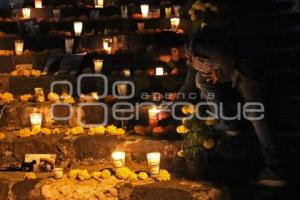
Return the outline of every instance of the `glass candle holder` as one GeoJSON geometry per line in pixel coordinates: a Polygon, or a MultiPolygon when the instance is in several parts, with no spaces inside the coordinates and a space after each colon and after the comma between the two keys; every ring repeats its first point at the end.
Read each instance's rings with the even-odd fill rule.
{"type": "Polygon", "coordinates": [[[40,103],[45,101],[45,98],[43,88],[34,88],[35,93],[36,101],[40,103]]]}
{"type": "Polygon", "coordinates": [[[54,178],[59,179],[63,177],[63,168],[54,168],[53,170],[54,174],[54,178]]]}
{"type": "Polygon", "coordinates": [[[163,76],[164,74],[164,68],[162,67],[156,67],[155,72],[156,76],[163,76]]]}
{"type": "Polygon", "coordinates": [[[57,22],[58,22],[60,18],[60,13],[61,13],[60,9],[53,9],[53,15],[56,23],[57,22]]]}
{"type": "Polygon", "coordinates": [[[94,64],[94,72],[97,73],[101,73],[102,72],[103,64],[103,60],[101,59],[95,59],[93,60],[94,64]]]}
{"type": "Polygon", "coordinates": [[[170,20],[171,28],[173,31],[177,31],[180,23],[180,18],[171,18],[170,20]]]}
{"type": "Polygon", "coordinates": [[[72,54],[73,50],[74,40],[73,38],[65,38],[65,49],[66,53],[72,54]]]}
{"type": "Polygon", "coordinates": [[[123,18],[127,18],[128,16],[128,9],[127,5],[123,4],[122,3],[120,10],[121,8],[121,17],[123,18]]]}
{"type": "Polygon", "coordinates": [[[42,0],[35,0],[35,8],[42,8],[42,0]]]}
{"type": "Polygon", "coordinates": [[[31,9],[29,8],[22,8],[22,12],[24,20],[25,19],[30,19],[31,9]]]}
{"type": "Polygon", "coordinates": [[[32,128],[32,129],[39,130],[41,129],[42,119],[42,114],[40,113],[32,113],[34,114],[30,114],[30,121],[32,128]]]}
{"type": "Polygon", "coordinates": [[[175,17],[180,17],[181,5],[175,5],[173,6],[174,12],[175,17]]]}
{"type": "Polygon", "coordinates": [[[82,32],[83,27],[83,23],[78,21],[73,23],[75,36],[80,36],[82,32]]]}
{"type": "Polygon", "coordinates": [[[149,125],[152,126],[156,126],[158,124],[159,118],[158,116],[160,112],[160,109],[159,109],[155,107],[150,109],[149,108],[148,113],[149,125]]]}
{"type": "Polygon", "coordinates": [[[113,152],[112,155],[113,163],[115,168],[120,168],[125,166],[125,152],[117,151],[115,152],[113,152]]]}
{"type": "Polygon", "coordinates": [[[145,29],[145,23],[143,22],[139,22],[138,24],[137,22],[138,30],[139,32],[143,32],[145,29]]]}
{"type": "Polygon", "coordinates": [[[15,42],[15,54],[18,55],[22,55],[23,54],[24,46],[24,41],[22,40],[15,40],[14,44],[15,42]]]}
{"type": "Polygon", "coordinates": [[[113,42],[112,38],[104,38],[103,41],[103,49],[109,54],[113,53],[112,52],[112,40],[113,42]]]}
{"type": "Polygon", "coordinates": [[[119,96],[126,96],[127,94],[127,84],[118,84],[117,87],[118,92],[119,96]]]}
{"type": "Polygon", "coordinates": [[[149,171],[150,174],[153,178],[153,176],[157,176],[159,174],[160,168],[160,158],[161,154],[158,152],[150,152],[152,153],[148,153],[147,156],[149,171]]]}
{"type": "Polygon", "coordinates": [[[131,73],[130,74],[130,69],[128,68],[126,69],[124,69],[122,70],[124,77],[130,77],[131,73]]]}
{"type": "Polygon", "coordinates": [[[166,7],[165,10],[165,14],[166,18],[170,18],[171,16],[172,11],[172,7],[166,7]]]}
{"type": "Polygon", "coordinates": [[[144,18],[148,18],[149,12],[149,5],[147,4],[141,4],[140,8],[141,7],[142,18],[143,17],[144,18]]]}
{"type": "Polygon", "coordinates": [[[103,8],[104,6],[104,0],[94,0],[95,8],[103,8]]]}

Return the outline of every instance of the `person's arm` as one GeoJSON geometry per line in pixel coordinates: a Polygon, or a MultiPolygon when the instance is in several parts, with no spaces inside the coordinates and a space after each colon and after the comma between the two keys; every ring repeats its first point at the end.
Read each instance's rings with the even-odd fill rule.
{"type": "Polygon", "coordinates": [[[197,71],[191,67],[189,66],[187,66],[187,71],[185,80],[183,84],[180,88],[178,92],[177,93],[183,94],[184,98],[176,99],[175,102],[188,102],[190,101],[189,96],[189,94],[195,91],[196,87],[195,83],[195,79],[197,71]]]}

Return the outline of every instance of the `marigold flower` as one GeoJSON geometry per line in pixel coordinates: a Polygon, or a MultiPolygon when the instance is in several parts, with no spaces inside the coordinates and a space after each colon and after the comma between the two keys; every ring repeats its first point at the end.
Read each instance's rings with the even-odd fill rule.
{"type": "Polygon", "coordinates": [[[157,180],[161,182],[162,181],[169,181],[171,179],[171,175],[170,174],[167,170],[161,169],[157,177],[156,176],[156,180],[157,180]]]}

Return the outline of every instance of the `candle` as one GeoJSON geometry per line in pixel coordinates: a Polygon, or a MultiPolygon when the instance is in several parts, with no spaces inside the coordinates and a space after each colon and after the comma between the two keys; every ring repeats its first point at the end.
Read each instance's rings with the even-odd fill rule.
{"type": "Polygon", "coordinates": [[[160,112],[160,109],[158,109],[155,107],[148,110],[149,125],[152,126],[156,126],[158,122],[159,118],[158,116],[160,112]]]}
{"type": "Polygon", "coordinates": [[[170,18],[171,16],[172,7],[166,7],[165,10],[165,14],[166,18],[170,18]]]}
{"type": "Polygon", "coordinates": [[[123,5],[125,4],[121,5],[121,17],[123,18],[127,18],[128,16],[128,9],[127,5],[123,5]]]}
{"type": "Polygon", "coordinates": [[[117,151],[112,153],[112,157],[115,168],[120,168],[125,166],[125,152],[117,151]]]}
{"type": "Polygon", "coordinates": [[[42,8],[42,0],[35,0],[35,8],[42,8]]]}
{"type": "Polygon", "coordinates": [[[83,23],[78,21],[79,22],[74,22],[73,26],[74,26],[75,37],[76,36],[80,36],[82,31],[83,25],[83,23]]]}
{"type": "Polygon", "coordinates": [[[25,19],[29,19],[30,17],[31,9],[29,8],[22,8],[22,12],[24,20],[25,19]]]}
{"type": "Polygon", "coordinates": [[[90,94],[93,99],[95,100],[99,100],[99,97],[98,92],[91,92],[90,94]]]}
{"type": "Polygon", "coordinates": [[[56,22],[58,22],[60,18],[60,9],[53,9],[53,15],[56,22]]]}
{"type": "Polygon", "coordinates": [[[53,173],[54,171],[54,176],[57,180],[58,179],[62,178],[63,174],[63,168],[54,168],[53,173]]]}
{"type": "Polygon", "coordinates": [[[24,42],[21,40],[15,40],[15,54],[18,55],[22,55],[23,53],[24,46],[24,42]]]}
{"type": "Polygon", "coordinates": [[[68,53],[72,54],[74,42],[74,39],[72,38],[65,38],[65,47],[66,53],[68,53]]]}
{"type": "Polygon", "coordinates": [[[112,38],[104,38],[103,41],[103,49],[109,54],[113,53],[112,52],[112,38]]]}
{"type": "Polygon", "coordinates": [[[141,7],[141,11],[143,19],[144,18],[148,18],[149,10],[149,5],[147,4],[143,4],[139,7],[141,7]]]}
{"type": "Polygon", "coordinates": [[[145,28],[145,23],[141,22],[140,22],[136,25],[138,25],[138,30],[139,32],[143,32],[145,28]]]}
{"type": "Polygon", "coordinates": [[[130,77],[130,73],[131,75],[130,70],[131,69],[123,69],[123,73],[124,77],[130,77]]]}
{"type": "Polygon", "coordinates": [[[173,7],[174,11],[174,15],[177,17],[181,17],[180,16],[181,5],[174,5],[173,7]]]}
{"type": "Polygon", "coordinates": [[[94,72],[97,73],[101,73],[103,66],[103,60],[101,59],[95,59],[93,60],[94,64],[94,72]]]}
{"type": "Polygon", "coordinates": [[[37,102],[44,102],[45,100],[43,89],[44,88],[34,88],[36,99],[37,102]]]}
{"type": "Polygon", "coordinates": [[[95,8],[103,8],[104,6],[104,0],[95,0],[95,8]]]}
{"type": "Polygon", "coordinates": [[[163,67],[156,67],[156,76],[160,76],[164,75],[164,71],[163,67]]]}
{"type": "Polygon", "coordinates": [[[34,114],[30,114],[30,122],[32,126],[32,129],[36,129],[40,130],[41,129],[42,117],[41,113],[32,113],[34,114]]]}
{"type": "Polygon", "coordinates": [[[177,31],[178,29],[178,27],[180,23],[180,18],[171,18],[170,21],[171,25],[171,29],[174,31],[177,31]]]}
{"type": "Polygon", "coordinates": [[[148,153],[147,156],[149,171],[151,176],[155,176],[159,174],[160,168],[160,153],[158,152],[150,152],[152,153],[148,153]]]}
{"type": "Polygon", "coordinates": [[[127,84],[118,84],[117,87],[119,96],[126,96],[127,94],[127,84]]]}

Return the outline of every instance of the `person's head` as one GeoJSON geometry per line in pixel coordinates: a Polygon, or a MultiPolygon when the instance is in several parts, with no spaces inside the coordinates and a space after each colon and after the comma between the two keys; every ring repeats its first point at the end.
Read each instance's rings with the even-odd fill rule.
{"type": "Polygon", "coordinates": [[[162,32],[158,33],[154,36],[154,40],[152,48],[152,53],[155,58],[163,62],[167,63],[172,62],[170,61],[176,62],[181,58],[184,53],[183,51],[184,44],[184,40],[182,35],[177,34],[174,32],[169,32],[165,31],[167,32],[162,32]]]}

